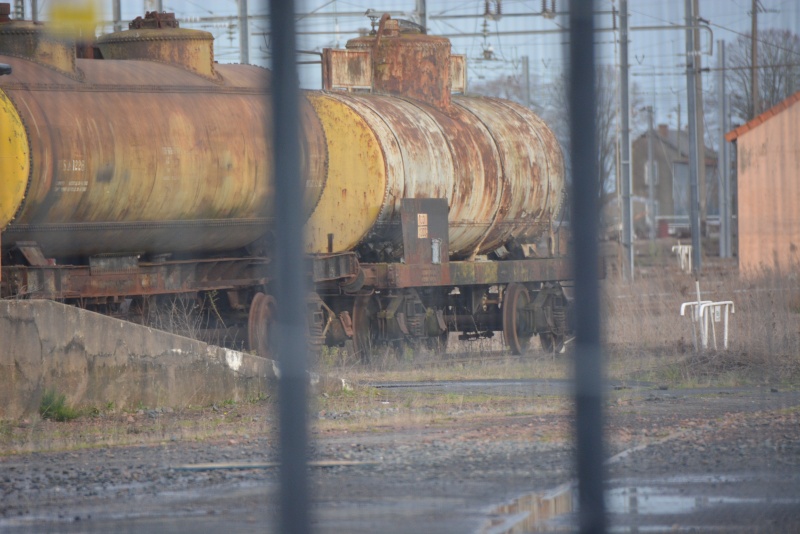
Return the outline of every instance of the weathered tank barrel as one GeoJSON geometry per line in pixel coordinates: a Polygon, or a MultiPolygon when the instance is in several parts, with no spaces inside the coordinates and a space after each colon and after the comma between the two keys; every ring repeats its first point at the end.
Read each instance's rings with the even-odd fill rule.
{"type": "Polygon", "coordinates": [[[546,233],[562,206],[565,186],[562,154],[553,132],[529,109],[501,99],[450,95],[457,75],[463,75],[458,62],[451,58],[449,40],[412,31],[402,31],[397,22],[384,17],[376,34],[349,40],[346,50],[325,50],[323,54],[323,79],[326,92],[311,99],[323,123],[330,157],[329,184],[308,224],[308,251],[314,253],[335,252],[357,248],[380,251],[379,255],[398,258],[402,253],[399,231],[400,203],[403,198],[446,198],[449,206],[449,253],[455,258],[468,258],[496,250],[511,239],[534,241],[546,233]]]}
{"type": "MultiPolygon", "coordinates": [[[[202,32],[174,28],[129,30],[106,36],[103,51],[121,59],[75,59],[74,47],[62,47],[73,55],[63,64],[76,66],[74,71],[53,68],[50,47],[24,46],[13,39],[48,42],[41,27],[25,22],[0,23],[0,58],[14,67],[14,75],[0,81],[0,111],[4,136],[0,148],[0,194],[0,225],[5,249],[20,241],[36,241],[48,257],[117,253],[208,252],[233,250],[259,239],[272,216],[271,135],[263,126],[270,121],[264,95],[269,89],[269,72],[258,67],[217,65],[213,71],[200,72],[190,60],[193,42],[206,47],[205,60],[212,51],[202,32]],[[147,34],[149,47],[141,45],[144,32],[165,32],[160,41],[147,34]],[[173,43],[185,43],[173,57],[168,51],[173,43]]],[[[327,176],[324,133],[310,104],[302,101],[304,171],[307,176],[306,215],[316,206],[327,176]]]]}

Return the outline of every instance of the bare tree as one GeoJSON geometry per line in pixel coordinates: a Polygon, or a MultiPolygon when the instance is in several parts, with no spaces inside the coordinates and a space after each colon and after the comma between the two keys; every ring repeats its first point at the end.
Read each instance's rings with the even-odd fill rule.
{"type": "Polygon", "coordinates": [[[503,75],[493,78],[470,82],[470,92],[483,95],[497,97],[519,102],[523,102],[523,92],[522,81],[518,74],[503,75]]]}
{"type": "MultiPolygon", "coordinates": [[[[788,30],[766,29],[758,33],[757,74],[761,112],[777,104],[800,89],[800,36],[788,30]]],[[[731,112],[743,122],[754,118],[750,69],[752,65],[751,54],[751,36],[740,36],[730,48],[728,66],[731,91],[731,112]]]]}
{"type": "MultiPolygon", "coordinates": [[[[502,75],[494,78],[471,81],[469,89],[471,93],[501,98],[509,100],[525,105],[526,99],[524,78],[521,73],[515,72],[508,75],[502,75]]],[[[534,81],[532,84],[531,90],[532,96],[530,103],[530,108],[534,110],[537,114],[541,114],[545,103],[539,99],[532,97],[541,95],[541,87],[537,87],[534,81]]]]}
{"type": "MultiPolygon", "coordinates": [[[[613,199],[616,194],[616,157],[618,133],[617,128],[617,98],[618,78],[614,68],[610,66],[600,66],[597,71],[596,86],[597,94],[596,134],[598,159],[597,163],[599,190],[599,201],[601,206],[613,199]]],[[[566,76],[562,76],[553,86],[551,101],[553,109],[553,113],[548,113],[551,119],[551,124],[565,149],[566,154],[570,151],[568,129],[567,81],[566,76]]]]}

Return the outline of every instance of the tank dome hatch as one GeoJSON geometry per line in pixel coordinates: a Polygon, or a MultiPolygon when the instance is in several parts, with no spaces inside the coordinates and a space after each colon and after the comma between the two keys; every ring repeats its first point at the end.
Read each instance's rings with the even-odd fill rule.
{"type": "Polygon", "coordinates": [[[65,39],[45,30],[45,26],[31,21],[19,20],[12,20],[9,16],[11,12],[10,3],[0,3],[0,55],[18,57],[23,58],[54,69],[73,78],[79,78],[79,72],[76,67],[75,43],[71,40],[65,39]]]}
{"type": "Polygon", "coordinates": [[[367,35],[348,40],[345,50],[325,49],[323,53],[323,77],[325,90],[334,90],[344,88],[348,90],[368,89],[374,92],[418,100],[440,109],[447,109],[450,105],[450,96],[453,88],[451,66],[451,45],[448,39],[425,34],[420,25],[392,18],[387,13],[380,18],[379,28],[367,35]]]}
{"type": "Polygon", "coordinates": [[[98,38],[97,43],[104,59],[121,60],[147,60],[158,61],[181,67],[204,77],[215,80],[220,78],[214,67],[213,37],[211,33],[199,30],[181,29],[174,13],[158,12],[147,12],[144,17],[138,17],[129,23],[129,29],[105,35],[98,38]]]}

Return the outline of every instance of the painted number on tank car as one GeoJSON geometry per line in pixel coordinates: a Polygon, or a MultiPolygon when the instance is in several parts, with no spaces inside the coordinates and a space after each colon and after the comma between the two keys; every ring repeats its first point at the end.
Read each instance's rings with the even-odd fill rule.
{"type": "Polygon", "coordinates": [[[60,160],[60,168],[62,172],[84,172],[86,168],[85,160],[81,159],[67,159],[63,160],[60,160]]]}
{"type": "MultiPolygon", "coordinates": [[[[55,191],[60,192],[86,192],[88,187],[88,180],[57,180],[55,183],[55,191]]],[[[59,160],[58,165],[58,169],[63,173],[82,173],[86,171],[86,160],[79,158],[59,160]]]]}
{"type": "Polygon", "coordinates": [[[165,181],[171,181],[178,180],[180,176],[180,158],[179,160],[180,151],[179,147],[169,146],[162,146],[161,150],[163,158],[163,167],[161,171],[161,179],[165,181]]]}

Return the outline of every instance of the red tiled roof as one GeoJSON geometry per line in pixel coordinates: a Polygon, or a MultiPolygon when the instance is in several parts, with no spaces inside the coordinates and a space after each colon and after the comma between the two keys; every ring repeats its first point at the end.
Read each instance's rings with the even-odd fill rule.
{"type": "Polygon", "coordinates": [[[759,125],[765,122],[775,115],[786,109],[796,102],[800,101],[800,91],[798,91],[770,109],[764,112],[745,124],[725,134],[725,141],[732,142],[743,134],[753,129],[759,125]]]}

